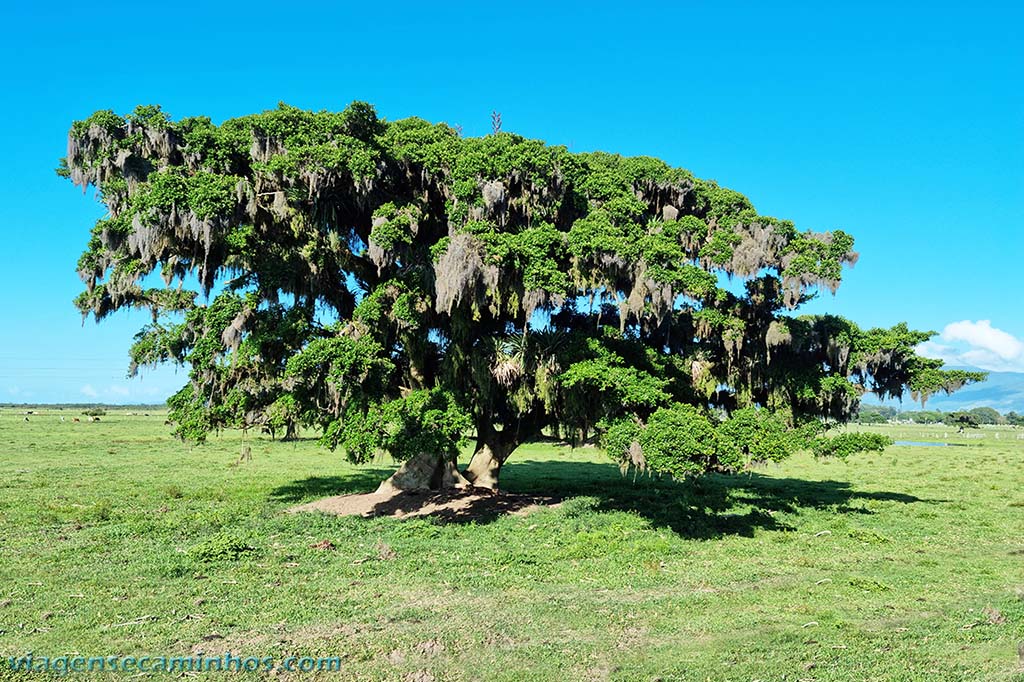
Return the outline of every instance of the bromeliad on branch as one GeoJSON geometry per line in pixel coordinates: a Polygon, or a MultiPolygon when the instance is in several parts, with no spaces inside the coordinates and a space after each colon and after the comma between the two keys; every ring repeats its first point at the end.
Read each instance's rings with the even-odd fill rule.
{"type": "Polygon", "coordinates": [[[197,441],[216,428],[260,426],[289,436],[299,424],[320,429],[323,443],[361,462],[384,450],[405,463],[385,487],[496,486],[502,465],[519,444],[547,430],[577,442],[596,436],[623,465],[683,475],[737,470],[805,448],[832,454],[879,446],[870,439],[847,439],[831,448],[817,436],[824,427],[849,420],[866,390],[894,397],[909,389],[919,398],[984,379],[982,374],[942,370],[941,362],[918,357],[912,349],[932,334],[906,328],[864,330],[838,316],[796,317],[792,312],[821,290],[836,291],[844,267],[857,261],[852,238],[844,232],[800,232],[790,222],[760,215],[743,195],[651,158],[572,152],[503,131],[468,139],[451,127],[414,118],[385,122],[369,104],[355,102],[339,114],[286,107],[215,124],[203,116],[172,121],[157,106],[140,107],[124,118],[106,110],[73,124],[60,172],[81,187],[95,186],[109,213],[96,224],[78,267],[86,288],[75,303],[98,319],[124,307],[149,309],[154,320],[136,336],[130,368],[172,361],[190,366],[190,383],[170,400],[177,435],[197,441]],[[456,469],[457,452],[469,434],[476,437],[475,453],[466,471],[456,469]],[[743,280],[742,295],[721,287],[722,276],[743,280]],[[143,288],[147,275],[160,272],[167,287],[143,288]]]}

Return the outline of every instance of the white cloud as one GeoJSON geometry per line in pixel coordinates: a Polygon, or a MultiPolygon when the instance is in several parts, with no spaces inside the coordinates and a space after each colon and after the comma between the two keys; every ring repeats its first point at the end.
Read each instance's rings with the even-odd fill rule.
{"type": "Polygon", "coordinates": [[[1024,342],[1005,331],[992,326],[990,319],[974,322],[966,319],[946,325],[939,337],[942,341],[928,341],[918,346],[917,351],[923,356],[943,359],[948,365],[969,365],[992,371],[1024,372],[1024,342]]]}
{"type": "Polygon", "coordinates": [[[99,393],[89,383],[81,387],[80,392],[87,397],[94,398],[98,397],[99,393]]]}
{"type": "Polygon", "coordinates": [[[124,386],[113,385],[108,388],[108,393],[118,396],[124,397],[128,396],[130,392],[129,388],[124,386]]]}
{"type": "Polygon", "coordinates": [[[1024,357],[1024,343],[1010,334],[992,326],[990,320],[981,320],[977,322],[965,320],[947,325],[941,335],[942,339],[948,341],[962,341],[972,346],[994,353],[1005,360],[1019,359],[1024,357]]]}

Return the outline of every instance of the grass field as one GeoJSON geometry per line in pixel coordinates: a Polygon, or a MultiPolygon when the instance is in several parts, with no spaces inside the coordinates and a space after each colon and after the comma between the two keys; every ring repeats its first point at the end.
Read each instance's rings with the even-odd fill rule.
{"type": "MultiPolygon", "coordinates": [[[[503,487],[510,491],[559,493],[569,498],[558,508],[465,523],[283,513],[290,506],[331,494],[372,490],[389,466],[354,467],[309,440],[287,443],[250,438],[252,460],[237,463],[241,434],[229,433],[193,450],[171,439],[162,417],[112,413],[98,423],[60,423],[56,412],[25,417],[8,409],[0,413],[0,655],[161,655],[342,656],[343,670],[324,679],[428,680],[1024,680],[1017,646],[1024,641],[1024,443],[1013,430],[983,429],[967,439],[941,427],[878,427],[898,439],[961,442],[965,447],[898,447],[845,462],[798,458],[751,474],[685,483],[623,476],[597,451],[537,444],[522,448],[503,472],[503,487]],[[311,548],[326,539],[335,549],[311,548]]],[[[0,664],[0,680],[22,678],[0,664]]],[[[206,677],[246,678],[247,674],[209,673],[206,677]]],[[[79,673],[77,679],[104,679],[100,673],[79,673]]],[[[280,677],[309,680],[313,673],[280,677]]]]}

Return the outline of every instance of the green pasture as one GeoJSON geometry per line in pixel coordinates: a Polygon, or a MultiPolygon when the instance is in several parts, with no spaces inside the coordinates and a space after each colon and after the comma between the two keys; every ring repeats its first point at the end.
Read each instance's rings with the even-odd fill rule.
{"type": "MultiPolygon", "coordinates": [[[[1024,680],[1024,454],[1024,429],[986,428],[960,435],[948,427],[870,426],[900,440],[949,441],[950,447],[898,447],[845,461],[816,461],[805,455],[739,476],[711,476],[688,482],[624,475],[598,451],[540,442],[521,448],[502,474],[504,490],[562,495],[564,504],[532,514],[460,521],[343,518],[284,512],[296,504],[329,495],[372,490],[394,465],[352,466],[311,439],[288,443],[247,435],[252,459],[239,461],[243,435],[229,431],[194,449],[171,439],[164,415],[114,411],[95,423],[72,423],[73,410],[37,412],[26,422],[21,410],[0,409],[0,655],[161,655],[342,656],[344,669],[323,679],[443,681],[584,680],[1024,680]],[[313,548],[326,539],[334,549],[313,548]]],[[[246,674],[221,672],[197,678],[247,678],[246,674]]],[[[316,674],[281,675],[276,679],[313,679],[316,674]]],[[[26,679],[25,675],[3,670],[0,679],[26,679]]],[[[107,679],[95,672],[68,678],[107,679]]]]}

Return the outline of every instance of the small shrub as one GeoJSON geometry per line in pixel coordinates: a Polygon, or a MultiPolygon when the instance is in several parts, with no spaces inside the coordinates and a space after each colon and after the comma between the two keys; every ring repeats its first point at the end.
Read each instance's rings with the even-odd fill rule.
{"type": "Polygon", "coordinates": [[[76,519],[81,523],[93,521],[106,521],[111,518],[113,511],[112,505],[109,501],[104,499],[96,502],[76,515],[76,519]]]}
{"type": "Polygon", "coordinates": [[[562,515],[568,518],[573,518],[583,516],[592,513],[598,509],[600,502],[596,497],[584,496],[569,499],[563,502],[560,507],[560,511],[562,515]]]}
{"type": "Polygon", "coordinates": [[[833,457],[844,459],[855,453],[874,451],[881,452],[888,446],[893,444],[893,440],[886,435],[864,432],[850,432],[831,437],[820,437],[815,439],[812,444],[813,453],[817,457],[833,457]]]}
{"type": "Polygon", "coordinates": [[[235,561],[249,553],[253,552],[257,549],[240,538],[224,533],[217,533],[199,544],[192,547],[188,553],[193,560],[203,562],[226,561],[235,561]]]}
{"type": "Polygon", "coordinates": [[[83,415],[88,417],[105,416],[107,413],[105,409],[101,408],[93,408],[83,411],[83,415]]]}

